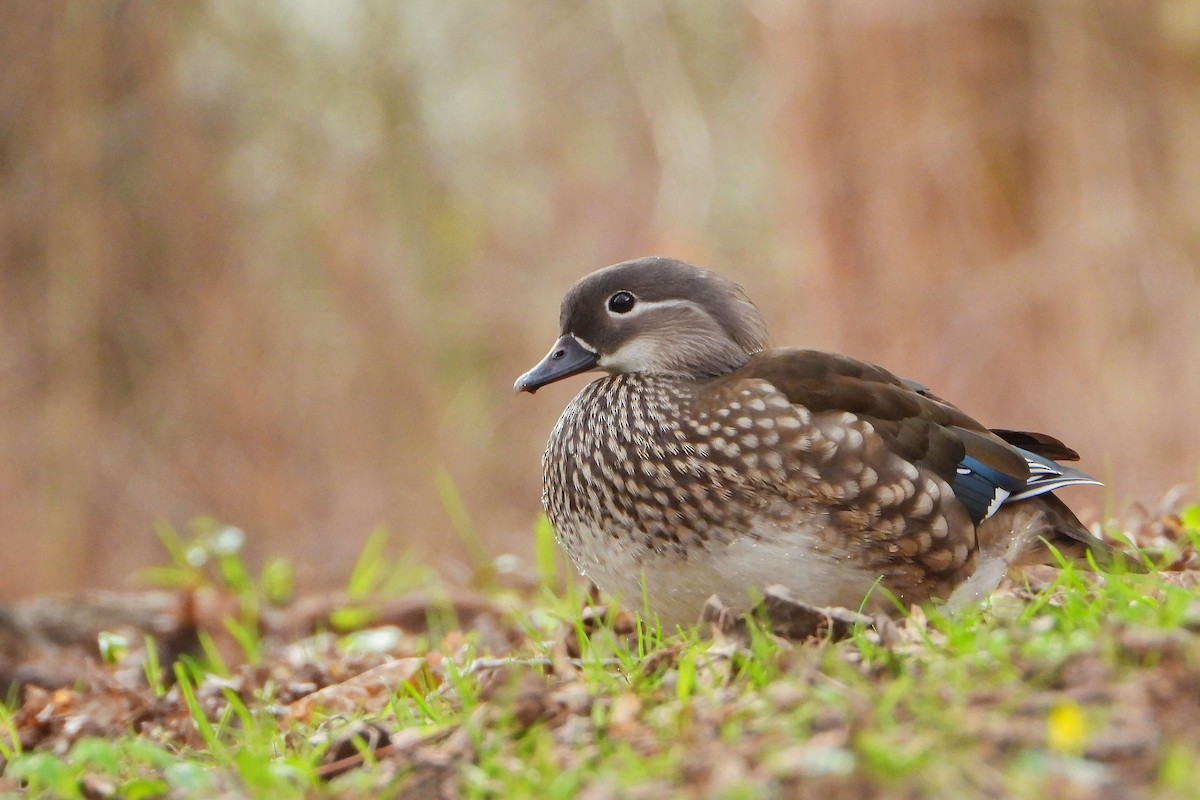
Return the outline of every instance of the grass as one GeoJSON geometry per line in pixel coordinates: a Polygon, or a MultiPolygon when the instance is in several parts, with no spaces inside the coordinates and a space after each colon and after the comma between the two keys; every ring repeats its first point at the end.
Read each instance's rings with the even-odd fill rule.
{"type": "MultiPolygon", "coordinates": [[[[36,689],[0,708],[0,755],[5,789],[52,797],[359,796],[576,797],[586,790],[599,797],[1077,797],[1200,797],[1193,766],[1200,754],[1200,607],[1189,571],[1099,576],[1070,566],[1032,571],[981,606],[953,616],[922,608],[901,619],[857,626],[844,641],[785,642],[754,621],[742,633],[664,631],[624,612],[581,614],[582,597],[539,525],[536,569],[546,588],[525,593],[493,588],[493,609],[461,630],[402,637],[371,653],[370,640],[325,632],[294,642],[260,637],[245,611],[231,617],[240,664],[225,664],[214,642],[179,660],[163,681],[157,647],[145,648],[139,688],[117,682],[47,692],[36,689]],[[419,660],[425,675],[387,685],[382,703],[348,693],[349,707],[298,714],[293,703],[321,685],[348,692],[355,676],[395,658],[419,660]]],[[[267,577],[227,562],[238,554],[223,549],[213,565],[173,539],[175,575],[248,597],[256,614],[268,603],[267,577]]],[[[353,578],[352,603],[386,582],[376,541],[353,578]]],[[[1191,546],[1200,535],[1200,511],[1183,515],[1191,546]]]]}

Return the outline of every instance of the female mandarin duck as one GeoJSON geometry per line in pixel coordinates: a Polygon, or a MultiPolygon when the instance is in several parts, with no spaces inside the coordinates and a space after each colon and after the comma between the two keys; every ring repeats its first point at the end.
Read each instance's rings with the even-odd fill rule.
{"type": "Polygon", "coordinates": [[[555,425],[543,458],[543,503],[560,541],[581,573],[635,609],[643,604],[667,626],[694,623],[711,594],[736,604],[759,596],[770,585],[783,585],[804,604],[884,610],[957,594],[969,601],[992,591],[1010,565],[1048,560],[1046,541],[1069,553],[1105,549],[1051,492],[1064,486],[1099,482],[1055,460],[1076,460],[1076,453],[1049,435],[989,429],[919,385],[854,358],[811,350],[768,347],[764,320],[737,284],[717,274],[671,258],[646,258],[614,265],[586,276],[568,291],[561,308],[561,335],[545,358],[516,382],[516,390],[532,392],[545,385],[594,368],[608,373],[584,387],[555,425]]]}

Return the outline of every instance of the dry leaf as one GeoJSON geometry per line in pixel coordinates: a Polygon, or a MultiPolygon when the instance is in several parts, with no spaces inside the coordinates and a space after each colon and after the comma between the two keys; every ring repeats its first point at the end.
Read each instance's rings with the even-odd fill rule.
{"type": "Polygon", "coordinates": [[[299,699],[289,706],[289,717],[306,723],[318,708],[332,714],[352,714],[358,712],[375,712],[382,709],[403,684],[409,684],[424,695],[441,683],[440,679],[431,671],[425,658],[402,658],[388,662],[342,682],[328,686],[299,699]]]}

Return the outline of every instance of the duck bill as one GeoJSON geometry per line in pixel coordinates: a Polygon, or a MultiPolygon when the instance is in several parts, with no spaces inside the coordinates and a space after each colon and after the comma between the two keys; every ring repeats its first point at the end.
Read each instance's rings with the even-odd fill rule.
{"type": "Polygon", "coordinates": [[[572,335],[564,335],[556,341],[548,354],[533,368],[518,378],[514,386],[514,391],[534,393],[541,387],[554,382],[595,368],[598,360],[597,353],[582,344],[572,335]]]}

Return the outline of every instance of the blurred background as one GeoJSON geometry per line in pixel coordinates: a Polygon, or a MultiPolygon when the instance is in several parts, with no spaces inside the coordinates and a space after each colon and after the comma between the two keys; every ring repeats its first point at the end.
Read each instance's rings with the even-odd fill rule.
{"type": "Polygon", "coordinates": [[[776,342],[846,351],[923,382],[991,425],[1046,430],[1076,447],[1107,489],[1069,495],[1086,521],[1158,500],[1175,484],[1196,485],[1200,452],[1200,5],[1190,0],[926,3],[921,0],[576,2],[244,0],[192,3],[7,0],[0,46],[0,598],[89,586],[128,586],[137,568],[165,560],[152,526],[206,514],[246,530],[251,558],[293,557],[307,586],[340,584],[375,526],[392,531],[392,548],[461,579],[472,560],[460,531],[472,528],[486,553],[528,556],[539,503],[541,446],[581,378],[516,398],[510,385],[554,340],[560,296],[578,276],[609,263],[654,253],[691,259],[735,277],[764,310],[776,342]]]}

